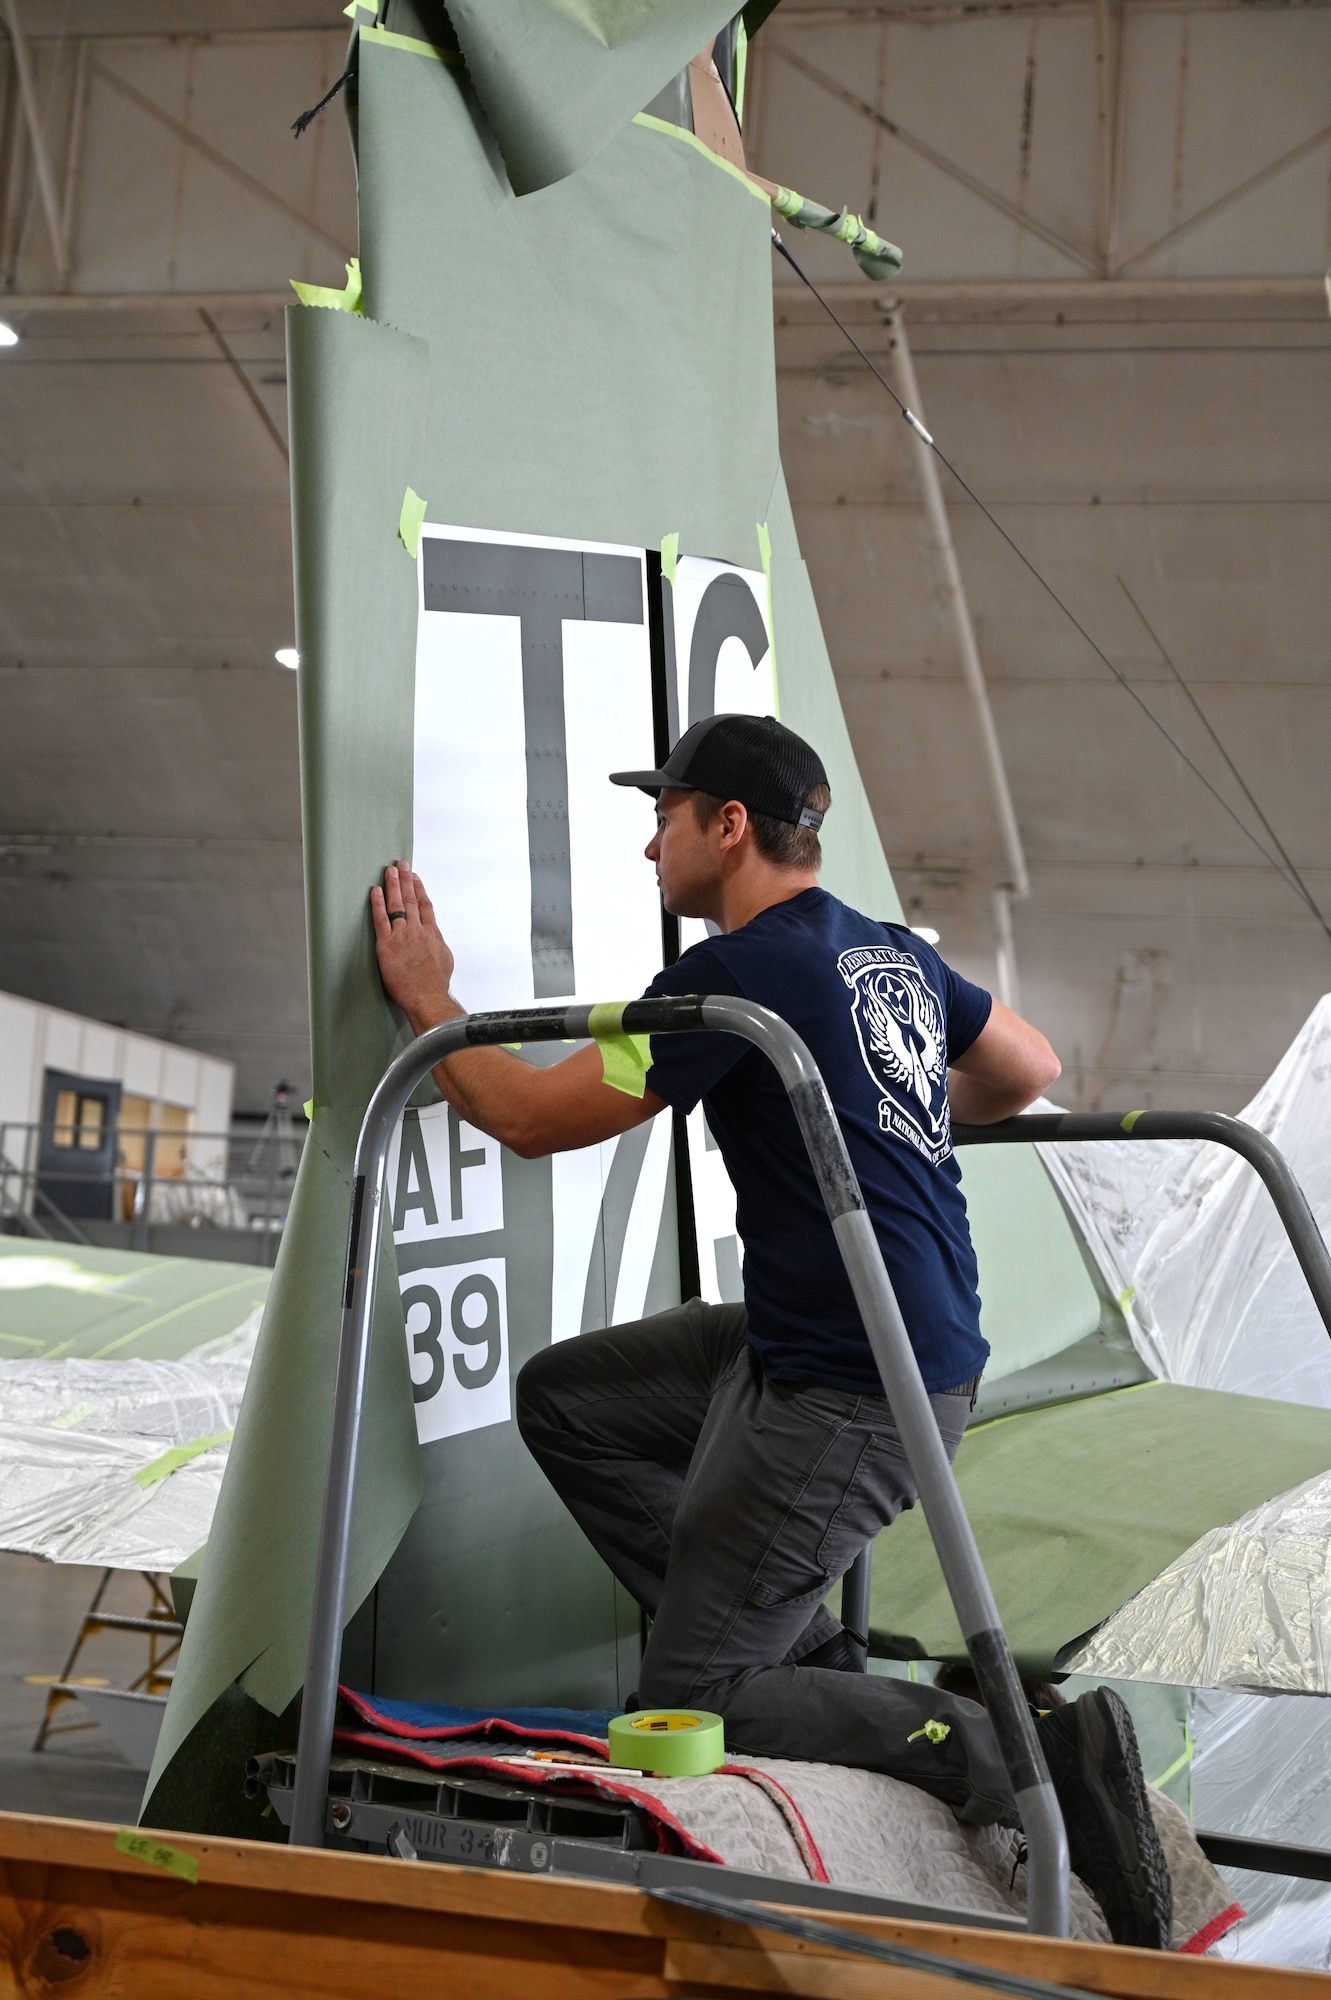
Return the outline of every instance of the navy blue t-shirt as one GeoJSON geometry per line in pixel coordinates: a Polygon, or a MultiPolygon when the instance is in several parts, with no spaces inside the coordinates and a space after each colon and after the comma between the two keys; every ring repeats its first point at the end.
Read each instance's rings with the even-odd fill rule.
{"type": "MultiPolygon", "coordinates": [[[[828,1086],[925,1382],[931,1393],[956,1387],[981,1373],[989,1350],[980,1333],[977,1269],[950,1133],[946,1067],[970,1047],[989,1019],[991,996],[950,969],[935,950],[907,928],[866,918],[817,887],[762,912],[739,930],[700,941],[651,982],[648,995],[727,993],[747,998],[780,1014],[807,1043],[828,1086]]],[[[687,1112],[700,1101],[735,1188],[750,1342],[770,1379],[884,1393],[840,1255],[786,1092],[769,1060],[739,1036],[714,1033],[655,1035],[647,1084],[666,1103],[687,1112]]]]}

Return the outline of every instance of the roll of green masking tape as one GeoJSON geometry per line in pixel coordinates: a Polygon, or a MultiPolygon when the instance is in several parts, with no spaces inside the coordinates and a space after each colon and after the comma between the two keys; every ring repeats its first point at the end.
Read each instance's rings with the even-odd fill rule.
{"type": "Polygon", "coordinates": [[[705,1711],[648,1709],[612,1718],[609,1727],[610,1765],[674,1776],[701,1775],[716,1771],[726,1760],[722,1717],[705,1711]]]}

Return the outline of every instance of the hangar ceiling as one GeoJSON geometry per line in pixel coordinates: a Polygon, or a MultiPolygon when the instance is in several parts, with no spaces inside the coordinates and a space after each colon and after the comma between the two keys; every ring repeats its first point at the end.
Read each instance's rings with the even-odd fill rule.
{"type": "MultiPolygon", "coordinates": [[[[1267,847],[1254,799],[1319,906],[1331,906],[1322,746],[1328,738],[1328,291],[1331,9],[1125,0],[828,7],[785,0],[753,44],[745,130],[752,165],[820,201],[864,210],[907,254],[900,285],[871,287],[838,245],[791,233],[791,248],[891,381],[909,342],[927,427],[1136,690],[1128,693],[944,472],[943,490],[1031,882],[1013,917],[1022,1002],[1064,1053],[1063,1103],[1239,1106],[1271,1066],[1331,975],[1329,936],[1147,718],[1148,708],[1267,847]]],[[[295,144],[288,126],[341,73],[346,25],[332,0],[16,0],[46,154],[41,173],[23,117],[13,41],[5,47],[0,163],[0,312],[23,336],[0,364],[0,985],[237,1060],[241,1104],[261,1109],[279,1076],[308,1085],[294,680],[272,657],[292,637],[282,313],[290,276],[337,283],[356,233],[352,163],[336,108],[295,144]]],[[[994,980],[993,888],[1011,877],[908,429],[821,307],[777,262],[777,359],[786,471],[853,737],[903,897],[964,971],[994,980]]]]}

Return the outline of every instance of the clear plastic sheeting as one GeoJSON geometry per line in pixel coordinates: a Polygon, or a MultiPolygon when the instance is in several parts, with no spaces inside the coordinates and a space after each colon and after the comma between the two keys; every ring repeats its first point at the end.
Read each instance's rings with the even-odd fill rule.
{"type": "Polygon", "coordinates": [[[249,1213],[237,1190],[225,1181],[196,1176],[182,1180],[154,1179],[148,1197],[148,1222],[154,1225],[203,1225],[231,1229],[248,1229],[250,1222],[249,1213]]]}
{"type": "Polygon", "coordinates": [[[161,1441],[75,1433],[0,1423],[0,1546],[57,1562],[168,1572],[207,1540],[227,1454],[224,1446],[212,1449],[146,1489],[134,1477],[162,1453],[161,1441]]]}
{"type": "MultiPolygon", "coordinates": [[[[1191,1686],[1192,1806],[1197,1826],[1331,1850],[1331,1706],[1305,1694],[1237,1693],[1204,1683],[1241,1683],[1331,1692],[1331,1480],[1320,1476],[1202,1538],[1101,1626],[1074,1661],[1077,1670],[1191,1686]]],[[[1138,1352],[1165,1380],[1331,1408],[1331,1345],[1274,1209],[1256,1173],[1230,1151],[1210,1143],[1139,1143],[1041,1146],[1041,1156],[1124,1312],[1138,1352]]],[[[1283,1151],[1325,1235],[1331,1225],[1331,995],[1322,998],[1271,1077],[1241,1114],[1283,1151]]],[[[1217,1946],[1218,1956],[1331,1970],[1331,1886],[1311,1881],[1229,1869],[1222,1871],[1249,1918],[1217,1946]]]]}
{"type": "Polygon", "coordinates": [[[200,1348],[183,1361],[107,1360],[0,1362],[0,1547],[63,1562],[157,1571],[172,1569],[207,1540],[226,1462],[226,1444],[213,1446],[145,1485],[137,1478],[172,1448],[230,1431],[235,1425],[257,1337],[258,1310],[232,1333],[200,1348]]]}
{"type": "Polygon", "coordinates": [[[90,1435],[130,1435],[176,1444],[233,1427],[253,1355],[259,1319],[257,1310],[235,1333],[208,1344],[181,1361],[101,1361],[80,1359],[0,1362],[0,1426],[33,1426],[90,1435]]]}
{"type": "Polygon", "coordinates": [[[1331,1474],[1324,1474],[1203,1536],[1107,1620],[1065,1665],[1079,1674],[1130,1677],[1198,1688],[1260,1688],[1331,1694],[1331,1474]]]}
{"type": "MultiPolygon", "coordinates": [[[[1198,1827],[1321,1849],[1331,1848],[1331,1705],[1302,1698],[1203,1692],[1193,1696],[1193,1726],[1196,1742],[1192,1773],[1193,1814],[1198,1827]]],[[[1228,1868],[1220,1871],[1249,1919],[1219,1945],[1217,1955],[1253,1961],[1331,1970],[1331,1884],[1228,1868]]]]}
{"type": "MultiPolygon", "coordinates": [[[[1137,1351],[1163,1380],[1331,1408],[1331,1344],[1270,1198],[1254,1169],[1226,1148],[1209,1142],[1142,1142],[1042,1145],[1038,1152],[1124,1311],[1137,1351]]],[[[1239,1115],[1278,1145],[1299,1181],[1325,1235],[1331,1227],[1331,996],[1323,996],[1267,1083],[1239,1115]]]]}

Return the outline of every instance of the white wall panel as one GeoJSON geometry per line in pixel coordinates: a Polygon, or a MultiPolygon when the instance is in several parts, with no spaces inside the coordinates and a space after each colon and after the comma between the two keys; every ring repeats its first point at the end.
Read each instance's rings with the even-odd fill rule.
{"type": "Polygon", "coordinates": [[[117,1031],[94,1022],[85,1022],[82,1029],[80,1052],[79,1074],[88,1077],[117,1080],[121,1071],[121,1038],[117,1031]]]}
{"type": "MultiPolygon", "coordinates": [[[[40,1115],[40,1067],[38,1058],[40,1011],[36,1006],[6,994],[0,994],[0,1123],[30,1123],[40,1115]]],[[[22,1142],[16,1138],[7,1147],[9,1157],[22,1160],[22,1142]]]]}
{"type": "Polygon", "coordinates": [[[45,1017],[45,1035],[41,1059],[45,1068],[62,1070],[78,1074],[82,1057],[82,1022],[76,1017],[57,1010],[47,1010],[45,1017]]]}
{"type": "Polygon", "coordinates": [[[198,1129],[203,1132],[224,1133],[229,1129],[234,1085],[234,1070],[231,1064],[200,1060],[196,1121],[198,1129]]]}
{"type": "Polygon", "coordinates": [[[198,1099],[200,1059],[189,1051],[169,1047],[164,1050],[161,1086],[161,1097],[166,1102],[194,1110],[198,1099]]]}
{"type": "Polygon", "coordinates": [[[121,1080],[126,1091],[155,1101],[160,1096],[163,1045],[145,1037],[128,1034],[123,1038],[123,1071],[121,1080]]]}

